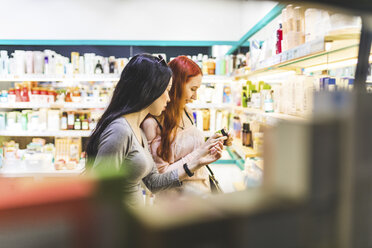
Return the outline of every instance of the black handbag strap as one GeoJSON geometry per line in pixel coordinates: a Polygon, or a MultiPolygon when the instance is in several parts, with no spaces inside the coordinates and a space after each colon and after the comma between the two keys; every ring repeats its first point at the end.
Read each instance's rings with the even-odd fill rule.
{"type": "Polygon", "coordinates": [[[210,178],[211,183],[213,183],[215,188],[216,188],[215,190],[219,193],[223,193],[223,191],[220,186],[218,181],[215,177],[213,172],[209,166],[207,164],[206,166],[210,174],[209,178],[210,178]]]}
{"type": "Polygon", "coordinates": [[[190,121],[192,125],[194,125],[194,121],[192,119],[189,115],[187,111],[186,110],[185,108],[184,111],[186,115],[190,121]]]}

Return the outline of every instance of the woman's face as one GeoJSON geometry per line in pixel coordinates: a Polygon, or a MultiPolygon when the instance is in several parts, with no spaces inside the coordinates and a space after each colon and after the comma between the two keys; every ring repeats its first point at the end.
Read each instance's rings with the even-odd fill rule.
{"type": "Polygon", "coordinates": [[[161,115],[162,111],[164,111],[167,105],[167,104],[170,100],[169,96],[169,92],[172,86],[172,78],[171,78],[168,84],[167,88],[161,96],[152,103],[149,107],[149,113],[152,115],[157,116],[161,115]]]}
{"type": "Polygon", "coordinates": [[[201,84],[202,80],[202,75],[198,75],[188,79],[190,80],[186,83],[183,97],[182,101],[184,104],[191,103],[195,100],[197,99],[197,91],[201,84]]]}

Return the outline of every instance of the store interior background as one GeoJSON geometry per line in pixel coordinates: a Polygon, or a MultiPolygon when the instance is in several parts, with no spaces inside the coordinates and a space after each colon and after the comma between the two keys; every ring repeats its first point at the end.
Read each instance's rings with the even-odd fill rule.
{"type": "MultiPolygon", "coordinates": [[[[267,152],[265,156],[273,167],[267,169],[262,187],[256,187],[227,194],[215,195],[207,200],[192,197],[186,201],[172,201],[162,203],[154,207],[134,210],[122,209],[119,197],[122,178],[113,172],[106,171],[105,175],[67,178],[0,178],[0,243],[8,247],[141,247],[362,247],[372,247],[372,182],[372,158],[368,151],[372,145],[371,128],[372,123],[371,94],[356,91],[345,96],[324,92],[316,95],[314,108],[319,115],[304,122],[283,122],[267,132],[264,147],[267,152]],[[334,105],[338,98],[344,104],[334,105]]],[[[102,56],[129,57],[142,52],[167,54],[167,59],[181,55],[195,55],[199,53],[215,56],[224,54],[277,6],[279,2],[227,0],[182,0],[178,1],[164,0],[154,1],[148,0],[66,1],[28,0],[0,1],[0,6],[4,8],[1,15],[0,50],[7,50],[9,54],[15,50],[41,50],[50,49],[69,58],[74,50],[81,53],[92,52],[102,56]]],[[[345,13],[362,16],[369,42],[372,30],[372,6],[364,12],[357,11],[365,2],[356,0],[355,9],[349,6],[345,13]]],[[[254,36],[258,40],[266,40],[281,20],[278,16],[254,36]]],[[[245,42],[234,52],[244,54],[249,51],[249,43],[245,42]]],[[[335,10],[343,11],[341,2],[335,10]]],[[[3,81],[0,89],[9,88],[3,81]]],[[[234,177],[237,172],[231,170],[229,176],[234,177]]]]}

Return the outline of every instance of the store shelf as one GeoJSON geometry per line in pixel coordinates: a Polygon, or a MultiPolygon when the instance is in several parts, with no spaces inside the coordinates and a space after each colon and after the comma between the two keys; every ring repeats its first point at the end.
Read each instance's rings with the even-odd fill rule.
{"type": "Polygon", "coordinates": [[[234,111],[235,110],[243,112],[247,114],[252,114],[261,115],[267,117],[283,120],[294,121],[305,121],[306,119],[307,118],[297,116],[284,114],[278,113],[268,113],[262,110],[253,108],[246,108],[238,106],[234,107],[234,111]]]}
{"type": "Polygon", "coordinates": [[[73,75],[54,75],[32,74],[25,74],[23,75],[13,75],[1,76],[0,78],[0,82],[12,82],[35,81],[47,82],[52,81],[73,81],[77,82],[92,81],[117,81],[120,79],[119,75],[113,74],[81,75],[77,74],[73,75]]]}
{"type": "Polygon", "coordinates": [[[247,158],[256,157],[259,155],[252,149],[254,148],[244,146],[242,145],[242,141],[243,140],[234,138],[233,143],[231,147],[240,157],[244,159],[247,158]]]}
{"type": "MultiPolygon", "coordinates": [[[[90,81],[119,81],[121,75],[113,74],[108,74],[86,75],[75,74],[73,75],[54,75],[32,74],[25,74],[23,75],[4,75],[0,76],[0,82],[13,82],[34,81],[49,82],[58,81],[56,82],[69,81],[81,82],[90,81]]],[[[232,83],[232,78],[228,76],[212,75],[205,75],[202,79],[202,83],[232,83]]]]}
{"type": "Polygon", "coordinates": [[[227,109],[232,108],[232,105],[230,104],[223,104],[205,103],[194,103],[190,104],[187,104],[188,107],[192,109],[227,109]]]}
{"type": "Polygon", "coordinates": [[[78,176],[82,174],[85,170],[84,164],[78,164],[77,168],[72,170],[56,170],[53,164],[51,164],[46,168],[41,169],[41,168],[36,169],[27,167],[23,161],[19,160],[17,164],[7,165],[5,164],[0,170],[0,177],[32,177],[36,178],[55,177],[65,177],[78,176]]]}
{"type": "Polygon", "coordinates": [[[89,137],[91,133],[91,130],[75,130],[61,131],[63,130],[53,131],[48,130],[46,131],[24,131],[14,130],[10,131],[6,130],[1,130],[0,132],[0,136],[21,137],[89,137]]]}
{"type": "Polygon", "coordinates": [[[47,108],[68,109],[92,109],[99,108],[97,109],[106,108],[107,104],[108,103],[74,103],[70,102],[64,103],[58,103],[42,104],[38,103],[22,102],[18,102],[14,103],[0,103],[0,109],[32,109],[47,108]]]}
{"type": "Polygon", "coordinates": [[[322,38],[301,45],[259,62],[256,69],[249,72],[247,72],[233,76],[235,80],[253,77],[259,75],[281,72],[291,70],[297,70],[310,67],[335,63],[357,58],[360,30],[354,28],[352,29],[335,31],[322,38]]]}
{"type": "Polygon", "coordinates": [[[202,79],[202,83],[231,83],[233,82],[232,78],[228,76],[212,75],[204,75],[202,79]]]}

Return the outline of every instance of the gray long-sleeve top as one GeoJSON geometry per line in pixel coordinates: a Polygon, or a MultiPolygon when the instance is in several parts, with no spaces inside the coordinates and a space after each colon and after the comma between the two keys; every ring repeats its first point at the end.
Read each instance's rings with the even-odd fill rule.
{"type": "Polygon", "coordinates": [[[123,189],[125,203],[129,206],[143,205],[143,200],[140,182],[142,180],[148,189],[155,193],[161,190],[179,186],[181,185],[177,170],[170,171],[163,174],[159,174],[155,163],[149,151],[147,139],[141,129],[141,133],[144,145],[140,144],[131,127],[124,117],[113,120],[103,132],[100,137],[97,155],[92,168],[106,169],[110,169],[114,168],[118,171],[125,173],[126,182],[123,189]]]}

